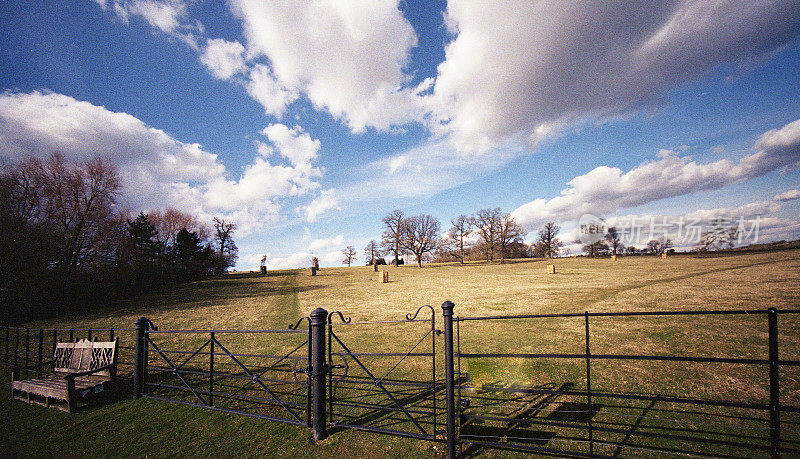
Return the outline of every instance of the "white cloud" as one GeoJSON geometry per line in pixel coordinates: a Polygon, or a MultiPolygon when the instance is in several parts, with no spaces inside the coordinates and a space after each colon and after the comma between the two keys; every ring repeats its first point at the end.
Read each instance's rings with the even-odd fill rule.
{"type": "Polygon", "coordinates": [[[698,164],[689,157],[681,157],[673,152],[662,150],[655,161],[644,163],[625,173],[617,167],[600,166],[583,175],[573,178],[559,196],[547,200],[537,199],[519,207],[512,212],[519,223],[528,228],[536,228],[548,221],[564,221],[574,219],[586,213],[601,215],[615,212],[620,209],[630,208],[660,199],[693,193],[698,191],[718,189],[726,185],[760,176],[780,168],[792,167],[800,162],[800,120],[788,124],[780,129],[770,131],[761,136],[754,146],[757,151],[735,163],[727,159],[705,164],[698,164]]]}
{"type": "Polygon", "coordinates": [[[340,202],[336,196],[335,190],[331,189],[327,190],[323,190],[320,195],[307,205],[302,207],[301,209],[305,214],[306,220],[310,223],[315,222],[322,214],[331,210],[341,209],[340,202]]]}
{"type": "Polygon", "coordinates": [[[340,265],[342,256],[341,251],[346,245],[343,235],[338,235],[334,237],[317,239],[309,242],[306,250],[301,252],[296,252],[284,257],[269,258],[267,262],[269,269],[287,269],[306,268],[310,266],[312,256],[318,257],[321,267],[340,265]]]}
{"type": "Polygon", "coordinates": [[[249,55],[268,59],[273,80],[265,79],[264,91],[250,91],[262,97],[258,99],[269,113],[276,113],[274,101],[286,98],[267,95],[285,87],[290,93],[301,90],[317,108],[326,110],[358,133],[369,126],[384,129],[422,117],[413,89],[402,89],[410,77],[403,71],[408,63],[411,48],[416,45],[416,36],[411,25],[401,14],[395,1],[305,2],[264,2],[252,0],[235,0],[229,3],[233,13],[242,20],[249,55]]]}
{"type": "Polygon", "coordinates": [[[237,42],[230,42],[223,39],[211,39],[207,41],[205,49],[200,57],[201,63],[205,65],[217,79],[227,79],[245,70],[246,68],[244,57],[244,46],[237,42]]]}
{"type": "Polygon", "coordinates": [[[433,93],[426,101],[440,132],[451,133],[459,151],[480,151],[517,136],[536,141],[561,127],[586,120],[600,120],[663,102],[668,90],[676,84],[698,78],[723,63],[748,61],[779,49],[800,34],[800,10],[793,1],[753,2],[705,0],[691,2],[676,0],[643,3],[622,1],[590,2],[575,0],[552,2],[507,0],[487,2],[448,2],[446,21],[455,38],[446,46],[446,60],[440,64],[433,93]]]}
{"type": "Polygon", "coordinates": [[[316,180],[322,172],[312,165],[320,145],[302,130],[273,124],[264,131],[271,144],[259,142],[259,153],[238,179],[231,179],[224,165],[220,163],[216,155],[206,151],[199,144],[182,142],[126,113],[118,113],[60,94],[36,92],[22,93],[7,92],[0,95],[0,149],[15,158],[44,157],[59,151],[70,160],[80,162],[99,156],[109,160],[118,167],[124,184],[124,204],[135,210],[147,211],[172,206],[198,215],[201,219],[210,220],[212,216],[223,215],[235,221],[243,235],[277,219],[281,199],[288,196],[301,196],[320,187],[316,180]],[[289,164],[271,163],[268,157],[287,158],[289,164]]]}
{"type": "Polygon", "coordinates": [[[248,94],[263,106],[267,115],[273,115],[279,118],[282,116],[288,105],[298,98],[298,90],[288,87],[276,79],[269,68],[265,65],[257,64],[250,70],[247,85],[248,94]]]}
{"type": "Polygon", "coordinates": [[[202,34],[204,30],[202,24],[197,21],[191,21],[189,13],[189,4],[184,0],[95,0],[105,11],[110,7],[123,22],[128,23],[132,16],[138,16],[145,20],[150,26],[166,34],[179,39],[195,50],[199,50],[197,39],[197,34],[202,34]]]}
{"type": "Polygon", "coordinates": [[[776,201],[788,201],[793,200],[800,199],[800,189],[792,189],[777,195],[772,198],[776,201]]]}

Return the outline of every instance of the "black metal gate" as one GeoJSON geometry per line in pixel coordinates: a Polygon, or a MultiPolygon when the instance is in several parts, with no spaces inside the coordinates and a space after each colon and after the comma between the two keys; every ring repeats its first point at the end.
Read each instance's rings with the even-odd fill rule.
{"type": "Polygon", "coordinates": [[[144,362],[141,395],[154,399],[303,426],[311,426],[311,406],[309,368],[311,348],[309,344],[310,330],[297,329],[305,319],[285,330],[157,330],[144,326],[144,362]]]}
{"type": "Polygon", "coordinates": [[[432,441],[443,441],[442,433],[444,374],[437,374],[437,336],[442,333],[436,329],[434,308],[426,304],[412,314],[407,314],[404,320],[354,322],[337,311],[328,315],[328,403],[329,425],[333,428],[362,430],[432,441]],[[368,349],[356,349],[347,335],[360,335],[359,342],[364,343],[369,335],[381,338],[382,334],[375,334],[376,327],[383,327],[394,337],[368,349]],[[430,319],[417,318],[423,310],[430,310],[430,319]],[[339,323],[332,323],[338,315],[339,323]]]}

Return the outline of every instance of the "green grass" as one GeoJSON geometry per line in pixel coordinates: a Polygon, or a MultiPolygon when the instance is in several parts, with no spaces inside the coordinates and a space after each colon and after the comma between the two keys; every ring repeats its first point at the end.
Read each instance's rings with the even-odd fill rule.
{"type": "MultiPolygon", "coordinates": [[[[555,259],[556,275],[547,275],[544,260],[515,263],[389,267],[390,283],[379,284],[371,267],[326,268],[313,278],[307,270],[271,272],[267,276],[243,274],[185,285],[168,292],[133,300],[118,311],[28,325],[33,327],[90,328],[131,328],[136,317],[147,316],[162,329],[283,329],[317,307],[341,311],[355,320],[399,320],[425,303],[435,306],[437,328],[441,328],[441,302],[452,300],[459,316],[616,311],[800,308],[800,250],[710,258],[675,257],[621,257],[617,259],[555,259]]],[[[340,431],[318,445],[309,440],[308,429],[149,400],[123,401],[69,415],[0,398],[3,422],[0,444],[1,456],[99,455],[196,456],[224,455],[293,456],[423,457],[436,455],[441,445],[382,435],[340,431]]],[[[591,319],[592,353],[682,355],[766,358],[766,316],[591,319]]],[[[769,396],[763,368],[723,365],[596,361],[592,365],[593,389],[762,402],[769,396]]],[[[585,350],[583,318],[461,322],[460,343],[463,352],[581,353],[585,350]]],[[[585,362],[575,361],[476,358],[461,360],[462,370],[471,374],[471,398],[496,397],[498,387],[560,387],[585,388],[585,362]]],[[[598,400],[606,405],[595,414],[597,423],[639,422],[640,428],[700,430],[711,414],[717,415],[715,431],[703,434],[710,438],[752,427],[750,421],[720,416],[732,413],[683,414],[680,426],[666,420],[680,407],[666,404],[619,403],[613,408],[608,400],[598,400]]],[[[335,333],[355,352],[407,352],[430,329],[427,323],[334,326],[335,333]]],[[[305,335],[265,339],[229,334],[218,337],[232,352],[289,352],[305,335]]],[[[555,400],[510,395],[507,404],[515,410],[538,406],[538,416],[560,416],[558,407],[583,402],[575,397],[555,400]]],[[[780,322],[780,358],[800,360],[800,318],[780,322]]],[[[390,375],[421,380],[430,377],[430,358],[406,358],[390,375]]],[[[786,367],[781,375],[782,403],[800,405],[800,371],[786,367]]],[[[197,349],[208,336],[156,335],[165,349],[197,349]]],[[[400,358],[360,358],[379,378],[390,370],[400,358]]],[[[477,427],[485,434],[522,435],[519,431],[486,423],[477,427]]],[[[472,410],[502,414],[504,408],[496,406],[472,410]]],[[[351,360],[350,375],[364,374],[351,360]]],[[[798,430],[787,424],[784,435],[789,438],[798,430]]],[[[475,450],[489,457],[506,453],[475,450]]],[[[437,338],[437,359],[441,357],[441,338],[437,338]]],[[[609,435],[608,440],[621,441],[625,436],[609,435]]],[[[419,346],[429,351],[430,338],[419,346]]],[[[710,450],[737,454],[737,450],[710,450]]]]}

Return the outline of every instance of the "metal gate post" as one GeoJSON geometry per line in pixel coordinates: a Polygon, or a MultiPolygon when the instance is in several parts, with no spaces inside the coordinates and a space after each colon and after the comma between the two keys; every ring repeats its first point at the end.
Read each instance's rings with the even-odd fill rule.
{"type": "Polygon", "coordinates": [[[328,313],[325,309],[317,308],[310,315],[311,340],[309,344],[311,347],[312,359],[311,363],[313,410],[312,427],[314,440],[319,441],[323,440],[327,437],[326,424],[326,384],[327,368],[326,361],[325,336],[328,313]]]}
{"type": "Polygon", "coordinates": [[[444,326],[445,378],[446,400],[446,426],[447,458],[452,459],[456,458],[456,451],[458,440],[456,436],[456,415],[454,381],[453,318],[454,303],[446,300],[442,305],[444,321],[444,326]]]}
{"type": "Polygon", "coordinates": [[[140,317],[135,323],[135,351],[133,395],[133,399],[140,399],[143,393],[147,364],[147,353],[146,332],[149,327],[150,320],[145,317],[140,317]]]}

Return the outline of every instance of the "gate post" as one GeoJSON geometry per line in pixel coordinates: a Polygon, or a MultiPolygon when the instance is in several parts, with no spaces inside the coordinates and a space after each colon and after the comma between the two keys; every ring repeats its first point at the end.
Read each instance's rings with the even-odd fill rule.
{"type": "Polygon", "coordinates": [[[328,313],[325,309],[318,308],[311,312],[310,317],[311,338],[310,342],[312,358],[311,364],[313,409],[312,427],[314,440],[319,441],[323,440],[327,437],[326,424],[326,379],[327,373],[325,341],[325,335],[328,313]]]}
{"type": "Polygon", "coordinates": [[[456,418],[455,395],[454,380],[453,317],[454,303],[446,300],[441,306],[443,311],[444,323],[445,378],[446,400],[446,425],[447,459],[453,459],[457,457],[456,451],[458,440],[456,437],[456,418]]]}
{"type": "Polygon", "coordinates": [[[146,332],[149,328],[150,320],[145,317],[140,317],[135,323],[135,355],[133,380],[133,399],[139,399],[143,395],[144,383],[146,375],[147,361],[147,353],[146,332]]]}
{"type": "Polygon", "coordinates": [[[778,313],[777,309],[773,307],[768,309],[768,351],[769,359],[770,413],[770,435],[771,457],[778,459],[781,455],[780,416],[779,362],[778,329],[778,313]]]}

